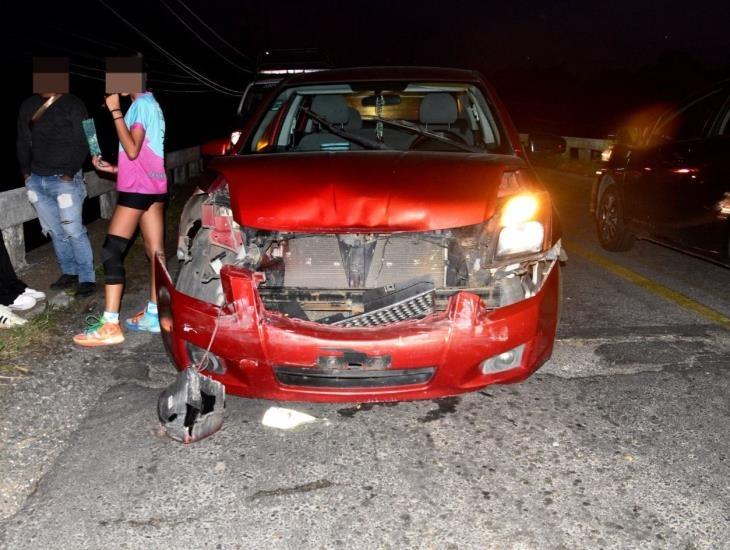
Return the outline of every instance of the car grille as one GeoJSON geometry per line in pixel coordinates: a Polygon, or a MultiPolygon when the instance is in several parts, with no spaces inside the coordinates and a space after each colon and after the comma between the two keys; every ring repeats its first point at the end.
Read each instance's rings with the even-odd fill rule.
{"type": "Polygon", "coordinates": [[[394,323],[402,321],[421,318],[426,316],[434,311],[434,294],[433,290],[429,290],[388,306],[376,310],[353,316],[331,324],[336,326],[347,327],[369,327],[394,323]]]}
{"type": "Polygon", "coordinates": [[[284,385],[338,388],[365,388],[399,386],[422,384],[429,382],[435,372],[435,367],[430,367],[394,370],[321,369],[320,368],[302,367],[274,366],[274,372],[278,382],[284,385]]]}

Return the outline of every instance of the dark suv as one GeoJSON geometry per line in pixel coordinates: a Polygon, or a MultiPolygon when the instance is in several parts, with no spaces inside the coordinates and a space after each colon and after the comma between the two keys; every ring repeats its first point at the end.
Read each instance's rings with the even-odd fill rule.
{"type": "Polygon", "coordinates": [[[691,98],[660,116],[643,137],[632,143],[618,143],[612,153],[607,166],[594,184],[590,209],[595,213],[599,241],[605,249],[613,251],[629,250],[635,237],[656,241],[730,267],[730,80],[727,80],[691,98]]]}

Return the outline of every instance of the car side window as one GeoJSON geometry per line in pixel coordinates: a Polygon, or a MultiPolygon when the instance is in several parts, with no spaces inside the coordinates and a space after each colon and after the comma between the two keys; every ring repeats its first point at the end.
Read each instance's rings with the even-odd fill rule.
{"type": "Polygon", "coordinates": [[[701,138],[706,134],[724,100],[724,95],[718,89],[696,100],[680,109],[667,120],[657,131],[661,141],[683,141],[701,138]]]}

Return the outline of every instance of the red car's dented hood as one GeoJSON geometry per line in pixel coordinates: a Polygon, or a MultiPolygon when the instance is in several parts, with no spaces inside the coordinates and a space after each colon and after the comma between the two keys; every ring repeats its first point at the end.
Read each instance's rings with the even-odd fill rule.
{"type": "Polygon", "coordinates": [[[323,152],[268,154],[220,158],[212,166],[228,180],[234,217],[241,225],[268,230],[313,232],[416,231],[454,228],[483,222],[494,214],[498,187],[505,169],[514,169],[524,166],[521,159],[511,156],[477,154],[371,151],[323,152]]]}

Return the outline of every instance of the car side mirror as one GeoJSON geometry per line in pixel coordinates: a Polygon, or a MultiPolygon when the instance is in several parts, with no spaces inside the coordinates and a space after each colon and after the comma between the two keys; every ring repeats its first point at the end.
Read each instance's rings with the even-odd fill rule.
{"type": "Polygon", "coordinates": [[[566,142],[564,138],[556,135],[544,133],[530,133],[528,139],[528,149],[529,153],[542,156],[545,155],[556,155],[564,153],[566,150],[566,142]]]}

